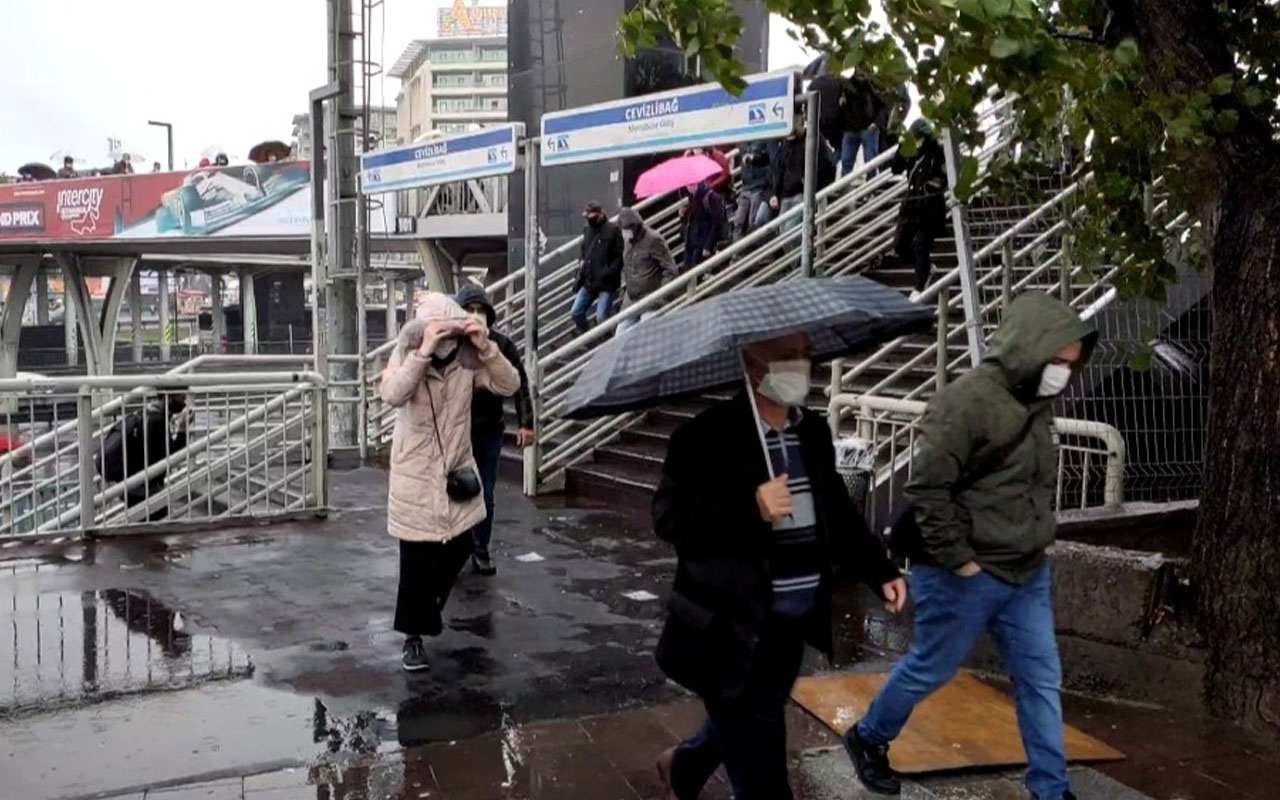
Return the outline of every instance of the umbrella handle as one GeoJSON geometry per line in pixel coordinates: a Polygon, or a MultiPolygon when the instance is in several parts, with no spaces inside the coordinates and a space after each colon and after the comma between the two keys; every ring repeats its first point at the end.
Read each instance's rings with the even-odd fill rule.
{"type": "Polygon", "coordinates": [[[742,369],[748,397],[756,425],[755,429],[760,441],[766,467],[770,480],[776,478],[764,433],[764,425],[760,416],[755,394],[747,368],[743,351],[740,349],[738,353],[740,364],[742,369]]]}

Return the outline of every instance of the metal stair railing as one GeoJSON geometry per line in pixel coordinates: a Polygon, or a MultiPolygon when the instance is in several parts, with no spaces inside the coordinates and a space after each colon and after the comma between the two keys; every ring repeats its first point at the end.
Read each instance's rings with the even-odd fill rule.
{"type": "MultiPolygon", "coordinates": [[[[926,409],[926,402],[879,396],[844,393],[831,398],[828,418],[833,437],[839,437],[841,421],[852,418],[857,436],[871,452],[872,469],[864,507],[866,517],[876,530],[888,525],[901,510],[902,490],[910,476],[917,443],[918,424],[926,409]]],[[[1124,503],[1125,444],[1120,431],[1107,423],[1056,416],[1052,424],[1057,450],[1055,509],[1059,512],[1101,507],[1116,507],[1124,503]]]]}
{"type": "MultiPolygon", "coordinates": [[[[580,234],[538,259],[539,340],[547,342],[572,330],[572,322],[567,312],[580,264],[577,253],[583,241],[580,234]]],[[[495,306],[496,316],[503,328],[523,351],[524,329],[525,268],[519,268],[486,288],[495,306]]],[[[681,222],[676,191],[643,199],[631,207],[643,216],[647,225],[659,233],[671,246],[673,256],[678,259],[683,252],[680,238],[681,222]]],[[[741,172],[736,160],[737,150],[725,154],[734,165],[731,174],[734,180],[741,172]]]]}
{"type": "MultiPolygon", "coordinates": [[[[9,413],[5,419],[9,435],[38,427],[38,419],[52,415],[51,430],[0,457],[0,539],[76,533],[140,524],[161,507],[169,513],[164,524],[204,522],[236,516],[268,517],[305,510],[322,513],[327,502],[327,387],[320,377],[308,372],[190,373],[204,362],[245,361],[245,357],[216,357],[197,359],[165,375],[139,376],[42,378],[0,381],[0,397],[9,413]],[[178,391],[188,396],[192,414],[186,448],[145,458],[149,466],[125,464],[127,480],[106,485],[100,463],[102,441],[119,421],[154,395],[178,391]],[[244,496],[213,509],[214,494],[231,494],[238,479],[246,489],[244,496]],[[127,509],[121,502],[128,492],[142,490],[149,496],[127,509]],[[165,485],[151,493],[146,486],[161,479],[165,485]],[[119,395],[95,407],[94,398],[119,395]]],[[[162,403],[149,413],[166,414],[162,403]]]]}
{"type": "MultiPolygon", "coordinates": [[[[539,436],[532,449],[539,485],[555,484],[557,473],[590,456],[595,448],[611,440],[645,416],[637,412],[580,423],[562,419],[568,389],[599,345],[607,341],[621,323],[642,317],[665,315],[722,292],[800,277],[803,207],[795,207],[663,286],[659,290],[582,335],[539,356],[540,378],[539,436]]],[[[817,260],[815,265],[838,264],[846,271],[858,266],[847,257],[836,261],[846,249],[846,241],[862,241],[884,226],[884,203],[873,202],[877,191],[888,191],[890,204],[904,179],[883,169],[896,152],[891,149],[817,193],[819,209],[814,222],[831,227],[823,240],[831,247],[827,261],[817,260]]],[[[861,253],[861,264],[866,262],[880,251],[861,253]]]]}

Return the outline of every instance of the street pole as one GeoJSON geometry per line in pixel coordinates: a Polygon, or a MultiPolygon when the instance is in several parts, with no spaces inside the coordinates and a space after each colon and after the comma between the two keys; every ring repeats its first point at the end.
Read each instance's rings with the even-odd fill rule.
{"type": "Polygon", "coordinates": [[[819,143],[818,123],[819,117],[819,101],[817,92],[807,92],[803,97],[806,109],[805,122],[805,150],[802,245],[801,256],[801,273],[804,278],[814,277],[814,253],[817,181],[817,163],[819,143]]]}
{"type": "Polygon", "coordinates": [[[168,171],[174,171],[173,128],[172,123],[156,121],[148,121],[149,125],[166,128],[167,137],[167,145],[168,171]]]}
{"type": "Polygon", "coordinates": [[[538,244],[538,190],[537,183],[540,139],[529,134],[524,140],[524,190],[525,232],[524,250],[525,266],[524,322],[525,348],[524,357],[533,407],[534,443],[525,449],[523,455],[523,486],[526,496],[538,495],[542,440],[540,387],[541,376],[537,349],[538,345],[537,326],[538,317],[537,274],[539,261],[538,244]]]}

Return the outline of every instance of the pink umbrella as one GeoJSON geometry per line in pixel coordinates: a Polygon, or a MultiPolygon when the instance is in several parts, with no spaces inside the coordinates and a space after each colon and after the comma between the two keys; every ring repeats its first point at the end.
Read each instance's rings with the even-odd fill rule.
{"type": "Polygon", "coordinates": [[[635,188],[635,195],[639,198],[662,194],[687,186],[697,184],[723,172],[721,166],[712,159],[704,155],[686,155],[667,160],[648,169],[639,176],[635,188]]]}

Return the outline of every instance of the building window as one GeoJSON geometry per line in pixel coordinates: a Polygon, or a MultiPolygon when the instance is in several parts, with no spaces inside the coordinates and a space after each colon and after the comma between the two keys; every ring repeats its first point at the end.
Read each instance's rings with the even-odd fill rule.
{"type": "Polygon", "coordinates": [[[506,98],[486,98],[484,101],[484,110],[489,111],[505,111],[507,108],[507,102],[506,98]]]}
{"type": "Polygon", "coordinates": [[[434,130],[443,133],[459,133],[466,132],[471,127],[466,123],[442,123],[434,123],[434,130]]]}
{"type": "Polygon", "coordinates": [[[505,48],[481,48],[480,53],[480,60],[487,62],[506,62],[507,58],[507,52],[505,48]]]}
{"type": "Polygon", "coordinates": [[[432,49],[430,58],[432,62],[439,63],[458,63],[467,61],[473,59],[473,50],[469,48],[465,49],[453,48],[432,49]]]}
{"type": "Polygon", "coordinates": [[[483,76],[483,85],[487,87],[505,87],[507,84],[507,75],[502,73],[490,73],[483,76]]]}
{"type": "Polygon", "coordinates": [[[433,77],[435,88],[450,88],[467,87],[472,85],[472,76],[465,74],[435,74],[433,77]]]}

